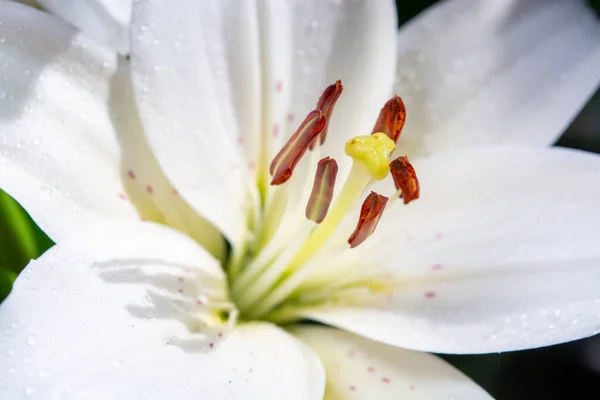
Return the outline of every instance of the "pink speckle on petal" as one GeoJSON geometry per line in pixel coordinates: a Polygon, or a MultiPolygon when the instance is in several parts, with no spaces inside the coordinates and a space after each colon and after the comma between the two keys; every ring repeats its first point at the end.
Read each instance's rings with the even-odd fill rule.
{"type": "Polygon", "coordinates": [[[214,348],[214,343],[209,343],[209,347],[212,348],[214,348]]]}
{"type": "Polygon", "coordinates": [[[135,179],[136,178],[136,174],[133,172],[135,171],[129,170],[128,169],[127,174],[131,179],[135,179]]]}
{"type": "Polygon", "coordinates": [[[383,377],[381,380],[383,383],[388,384],[390,383],[390,379],[387,377],[383,377]]]}
{"type": "Polygon", "coordinates": [[[416,389],[414,385],[410,385],[409,388],[411,391],[416,389]]]}
{"type": "Polygon", "coordinates": [[[176,279],[180,282],[183,282],[184,280],[184,278],[183,277],[179,277],[176,279]]]}
{"type": "Polygon", "coordinates": [[[295,117],[296,116],[292,113],[288,113],[287,116],[287,120],[290,124],[291,123],[294,121],[295,117]]]}
{"type": "Polygon", "coordinates": [[[256,163],[253,161],[249,163],[249,167],[251,171],[254,171],[256,168],[256,163]]]}
{"type": "Polygon", "coordinates": [[[176,196],[180,195],[179,194],[179,191],[178,193],[177,189],[173,188],[172,190],[172,194],[176,196]]]}
{"type": "Polygon", "coordinates": [[[349,386],[351,387],[349,387],[351,391],[356,391],[356,386],[352,385],[349,386]]]}
{"type": "Polygon", "coordinates": [[[282,93],[283,85],[282,81],[277,81],[275,87],[276,92],[280,93],[281,91],[282,93]]]}
{"type": "Polygon", "coordinates": [[[118,193],[118,197],[122,200],[126,200],[126,198],[125,194],[122,193],[118,193]]]}
{"type": "Polygon", "coordinates": [[[183,294],[183,289],[178,289],[177,292],[181,294],[183,294]]]}
{"type": "Polygon", "coordinates": [[[443,239],[444,235],[443,233],[439,232],[435,234],[434,237],[436,240],[440,240],[443,239]]]}
{"type": "Polygon", "coordinates": [[[425,293],[425,297],[431,299],[431,298],[435,298],[436,297],[436,293],[432,291],[428,291],[426,292],[425,293]]]}
{"type": "Polygon", "coordinates": [[[347,355],[349,356],[347,357],[353,358],[355,356],[355,352],[351,350],[352,351],[348,351],[347,355]]]}
{"type": "Polygon", "coordinates": [[[218,332],[217,336],[220,338],[223,337],[223,332],[218,332]]]}
{"type": "Polygon", "coordinates": [[[237,140],[238,144],[243,144],[244,142],[244,138],[241,136],[239,136],[237,140]]]}
{"type": "Polygon", "coordinates": [[[431,267],[432,270],[435,271],[441,270],[443,267],[443,265],[442,264],[436,263],[437,264],[433,264],[431,267]]]}
{"type": "Polygon", "coordinates": [[[201,305],[205,303],[200,299],[196,299],[196,303],[197,305],[201,305]]]}
{"type": "Polygon", "coordinates": [[[279,135],[279,124],[275,124],[273,127],[272,134],[273,137],[278,137],[279,135]]]}
{"type": "Polygon", "coordinates": [[[368,372],[373,373],[375,370],[375,368],[371,366],[367,368],[368,372]]]}
{"type": "Polygon", "coordinates": [[[152,194],[154,190],[152,186],[150,185],[146,185],[145,190],[146,188],[146,192],[149,194],[152,194]]]}

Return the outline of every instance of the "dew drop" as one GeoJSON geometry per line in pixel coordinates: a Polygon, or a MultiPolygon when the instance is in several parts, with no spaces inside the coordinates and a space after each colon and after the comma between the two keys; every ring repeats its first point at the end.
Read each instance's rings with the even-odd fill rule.
{"type": "Polygon", "coordinates": [[[41,200],[46,200],[49,198],[50,194],[51,193],[49,188],[45,187],[43,187],[38,190],[38,195],[41,200]]]}

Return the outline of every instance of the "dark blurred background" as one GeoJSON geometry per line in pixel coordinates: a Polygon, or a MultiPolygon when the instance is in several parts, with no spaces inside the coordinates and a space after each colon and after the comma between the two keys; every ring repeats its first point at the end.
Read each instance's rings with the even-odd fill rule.
{"type": "MultiPolygon", "coordinates": [[[[485,355],[461,356],[441,355],[483,387],[498,400],[540,399],[552,400],[565,399],[600,399],[600,335],[561,345],[532,350],[485,355]]],[[[595,94],[564,134],[560,138],[555,145],[600,153],[600,89],[595,94]]],[[[396,0],[400,26],[430,6],[438,2],[437,0],[396,0]]],[[[589,4],[600,17],[600,0],[588,0],[589,4]]],[[[600,184],[600,182],[590,182],[590,184],[600,184]]]]}
{"type": "MultiPolygon", "coordinates": [[[[561,345],[532,350],[506,353],[468,356],[442,355],[442,357],[457,367],[488,391],[491,395],[500,400],[539,399],[600,399],[600,335],[590,338],[561,345]]],[[[0,302],[10,291],[11,285],[17,275],[30,259],[36,258],[54,243],[41,231],[12,199],[0,191],[0,248],[8,251],[0,251],[0,302]]],[[[600,153],[600,91],[597,91],[579,115],[555,145],[600,153]]],[[[400,26],[422,11],[438,2],[434,0],[396,0],[398,6],[399,22],[400,26]]],[[[588,0],[589,5],[600,15],[600,0],[588,0]]],[[[590,185],[599,183],[590,181],[590,185]]]]}

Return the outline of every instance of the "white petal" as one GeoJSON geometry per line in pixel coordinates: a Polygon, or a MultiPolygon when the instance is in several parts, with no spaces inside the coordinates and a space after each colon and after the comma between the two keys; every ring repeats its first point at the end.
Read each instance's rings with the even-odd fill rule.
{"type": "Polygon", "coordinates": [[[49,11],[65,20],[81,30],[87,35],[101,43],[106,44],[123,54],[127,53],[129,48],[128,41],[128,28],[131,12],[131,0],[38,0],[39,4],[49,11]]]}
{"type": "Polygon", "coordinates": [[[220,232],[204,219],[180,196],[178,192],[169,181],[159,166],[154,155],[150,149],[139,120],[139,115],[133,97],[129,64],[121,58],[120,68],[115,75],[112,88],[110,105],[121,148],[122,158],[121,166],[125,192],[124,200],[132,201],[143,219],[161,223],[179,230],[192,237],[213,255],[219,258],[223,256],[225,242],[220,232]]]}
{"type": "MultiPolygon", "coordinates": [[[[184,1],[179,2],[146,1],[134,3],[132,22],[132,59],[134,88],[142,122],[151,147],[167,176],[194,207],[221,230],[235,244],[241,235],[244,221],[245,181],[251,160],[245,160],[237,138],[242,134],[255,138],[260,127],[260,89],[256,11],[252,2],[237,3],[184,1]]],[[[257,148],[258,141],[250,146],[257,148]]]]}
{"type": "Polygon", "coordinates": [[[388,0],[376,1],[301,0],[287,1],[265,1],[260,9],[263,52],[263,79],[265,110],[265,134],[272,136],[271,151],[273,155],[280,150],[283,141],[291,135],[309,111],[313,110],[323,90],[338,79],[342,80],[344,91],[337,103],[331,119],[329,131],[322,154],[335,158],[340,166],[340,177],[349,166],[349,159],[343,152],[345,141],[356,135],[370,134],[378,116],[379,111],[392,94],[396,59],[395,43],[397,32],[396,8],[394,2],[388,0]]]}
{"type": "Polygon", "coordinates": [[[31,214],[38,224],[55,240],[59,240],[68,232],[86,225],[107,219],[138,218],[135,209],[119,197],[124,191],[120,177],[120,155],[107,104],[110,88],[110,79],[116,68],[115,55],[98,47],[52,16],[17,3],[2,1],[0,7],[0,68],[2,79],[0,94],[0,186],[18,200],[31,214]]]}
{"type": "Polygon", "coordinates": [[[226,284],[217,262],[192,240],[170,229],[146,223],[89,232],[64,241],[30,264],[17,280],[12,293],[0,307],[0,344],[4,353],[0,360],[0,397],[14,399],[36,394],[43,399],[68,397],[126,399],[142,397],[152,399],[175,398],[230,399],[265,398],[266,392],[275,398],[317,398],[324,390],[324,375],[319,360],[310,349],[276,327],[264,324],[246,324],[211,342],[206,341],[198,318],[202,311],[185,305],[204,290],[210,299],[226,292],[226,284]]]}
{"type": "Polygon", "coordinates": [[[600,187],[594,183],[600,181],[600,156],[576,151],[555,149],[516,149],[506,148],[448,152],[414,162],[422,185],[421,198],[405,207],[399,201],[387,209],[374,235],[366,242],[362,253],[364,265],[375,268],[379,265],[392,274],[389,278],[399,285],[393,294],[383,296],[380,304],[344,309],[329,308],[309,314],[314,318],[390,344],[426,351],[462,353],[505,351],[549,345],[589,336],[600,331],[600,297],[597,288],[600,277],[600,248],[598,244],[600,225],[600,187]]]}
{"type": "Polygon", "coordinates": [[[291,328],[292,333],[314,348],[319,355],[325,367],[327,378],[326,400],[343,399],[347,400],[372,398],[377,400],[394,399],[454,399],[459,400],[492,399],[485,391],[453,367],[434,355],[384,345],[337,329],[318,326],[300,326],[291,328]]]}
{"type": "Polygon", "coordinates": [[[397,93],[406,101],[407,121],[399,145],[402,153],[419,154],[453,148],[494,143],[513,143],[527,145],[549,145],[561,134],[595,90],[600,82],[600,25],[594,13],[585,5],[585,1],[507,0],[474,3],[468,0],[442,2],[402,28],[399,37],[399,56],[397,93]]]}

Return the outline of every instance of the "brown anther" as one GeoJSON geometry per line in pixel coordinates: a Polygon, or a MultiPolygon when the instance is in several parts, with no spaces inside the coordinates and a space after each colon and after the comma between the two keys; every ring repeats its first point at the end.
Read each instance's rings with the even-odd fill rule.
{"type": "MultiPolygon", "coordinates": [[[[322,145],[326,138],[328,130],[329,121],[335,105],[343,90],[341,80],[337,80],[335,83],[327,87],[322,94],[317,103],[316,109],[322,111],[326,118],[326,122],[324,127],[320,135],[320,144],[322,145]]],[[[310,144],[310,150],[314,149],[316,145],[316,140],[310,144]]]]}
{"type": "Polygon", "coordinates": [[[311,220],[317,223],[321,223],[327,214],[330,205],[333,197],[338,168],[337,162],[329,157],[325,157],[319,161],[316,172],[313,186],[310,197],[307,204],[305,214],[307,219],[311,220]]]}
{"type": "Polygon", "coordinates": [[[390,164],[390,170],[396,189],[401,191],[400,197],[404,199],[404,204],[408,204],[410,201],[418,199],[420,194],[420,185],[414,169],[406,156],[401,156],[394,160],[390,164]]]}
{"type": "Polygon", "coordinates": [[[383,132],[396,143],[400,135],[406,119],[406,110],[403,102],[399,96],[396,95],[387,102],[381,110],[376,123],[373,129],[372,133],[383,132]]]}
{"type": "Polygon", "coordinates": [[[389,198],[372,191],[367,197],[363,203],[361,208],[359,220],[356,228],[348,240],[351,248],[353,248],[359,245],[363,242],[374,232],[386,206],[388,199],[389,198]]]}
{"type": "Polygon", "coordinates": [[[271,185],[279,185],[284,183],[291,177],[293,170],[308,148],[310,144],[322,131],[326,121],[326,118],[320,110],[313,110],[307,116],[293,135],[288,140],[281,150],[277,154],[274,158],[270,166],[270,173],[272,177],[271,185]]]}

